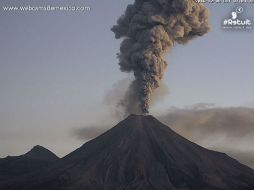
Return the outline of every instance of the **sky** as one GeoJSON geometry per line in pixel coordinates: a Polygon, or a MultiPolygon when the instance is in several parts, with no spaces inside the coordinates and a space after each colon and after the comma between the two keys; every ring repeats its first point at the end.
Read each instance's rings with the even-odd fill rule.
{"type": "MultiPolygon", "coordinates": [[[[121,40],[116,40],[110,29],[125,9],[134,0],[85,0],[81,1],[53,0],[32,1],[2,0],[0,4],[0,53],[1,57],[0,68],[0,157],[23,154],[34,146],[38,144],[50,149],[58,155],[63,156],[80,146],[84,142],[72,135],[73,129],[91,125],[95,125],[99,122],[116,123],[118,119],[112,119],[112,107],[105,97],[114,96],[114,86],[120,81],[131,78],[130,74],[120,72],[116,56],[121,40]],[[65,6],[70,4],[74,6],[89,6],[92,10],[84,12],[63,12],[57,11],[53,12],[33,11],[3,11],[2,6],[29,6],[42,6],[46,5],[59,6],[65,6]]],[[[254,29],[249,31],[229,31],[221,28],[222,19],[230,17],[231,13],[238,5],[233,3],[227,4],[206,4],[210,12],[211,31],[205,36],[195,39],[185,46],[176,45],[166,57],[169,65],[164,77],[164,82],[169,89],[169,94],[150,109],[152,114],[162,113],[172,107],[183,107],[201,102],[216,104],[218,107],[247,106],[254,105],[254,87],[252,83],[254,79],[253,73],[254,69],[253,59],[254,29]]],[[[254,19],[254,4],[243,4],[244,11],[243,16],[254,19]]]]}

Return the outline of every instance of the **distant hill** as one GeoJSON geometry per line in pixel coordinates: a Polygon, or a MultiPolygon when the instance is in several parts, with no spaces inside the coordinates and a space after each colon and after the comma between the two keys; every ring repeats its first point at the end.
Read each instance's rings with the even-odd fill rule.
{"type": "Polygon", "coordinates": [[[3,181],[7,181],[20,176],[33,172],[42,168],[48,166],[59,159],[56,155],[45,148],[41,146],[37,145],[38,146],[33,147],[30,151],[23,155],[19,156],[9,156],[5,158],[1,158],[0,161],[0,180],[3,181]]]}
{"type": "Polygon", "coordinates": [[[176,133],[167,126],[160,122],[152,116],[135,115],[131,115],[114,127],[98,137],[88,142],[78,149],[58,161],[53,165],[14,181],[0,185],[0,190],[254,190],[254,170],[242,164],[223,153],[209,150],[202,147],[184,138],[176,133]]]}

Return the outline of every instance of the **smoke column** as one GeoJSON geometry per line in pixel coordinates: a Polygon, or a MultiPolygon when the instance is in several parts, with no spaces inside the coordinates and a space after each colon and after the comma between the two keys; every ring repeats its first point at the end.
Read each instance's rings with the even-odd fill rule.
{"type": "Polygon", "coordinates": [[[118,19],[117,24],[110,29],[114,32],[116,39],[123,38],[118,55],[119,60],[120,70],[124,72],[133,72],[135,79],[130,86],[125,96],[119,104],[123,106],[126,113],[148,113],[151,101],[152,93],[155,89],[159,87],[165,70],[167,66],[164,56],[174,45],[176,42],[180,44],[185,44],[196,36],[201,36],[208,32],[210,28],[208,21],[208,11],[202,4],[193,2],[195,0],[135,0],[134,4],[128,6],[124,14],[118,19]]]}

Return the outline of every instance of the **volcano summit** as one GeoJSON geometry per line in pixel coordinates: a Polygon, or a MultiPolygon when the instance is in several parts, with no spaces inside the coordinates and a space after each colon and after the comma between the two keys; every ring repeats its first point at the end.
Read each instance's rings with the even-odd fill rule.
{"type": "Polygon", "coordinates": [[[38,172],[24,176],[10,183],[1,183],[0,190],[6,190],[10,189],[15,190],[65,190],[254,190],[254,171],[223,153],[208,150],[187,140],[179,135],[150,115],[130,115],[114,127],[98,137],[90,141],[60,160],[56,164],[38,172]]]}

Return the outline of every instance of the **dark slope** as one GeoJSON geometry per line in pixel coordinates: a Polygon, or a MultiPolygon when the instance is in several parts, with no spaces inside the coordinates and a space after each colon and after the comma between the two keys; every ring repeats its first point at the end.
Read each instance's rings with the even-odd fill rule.
{"type": "Polygon", "coordinates": [[[58,160],[59,158],[54,154],[45,148],[37,145],[37,146],[33,147],[30,151],[23,155],[19,156],[9,156],[5,158],[0,159],[0,184],[4,181],[10,180],[13,178],[19,177],[28,173],[33,172],[47,166],[52,163],[58,160]]]}
{"type": "Polygon", "coordinates": [[[41,146],[37,145],[38,146],[34,146],[30,151],[23,155],[25,157],[29,159],[38,160],[48,161],[52,162],[50,161],[55,161],[59,159],[56,155],[47,149],[41,146]]]}
{"type": "Polygon", "coordinates": [[[80,148],[63,158],[55,165],[37,173],[10,184],[0,186],[0,189],[39,190],[126,190],[254,190],[254,171],[231,158],[225,154],[208,150],[201,147],[183,138],[151,116],[144,116],[132,115],[102,135],[87,143],[80,148]]]}

